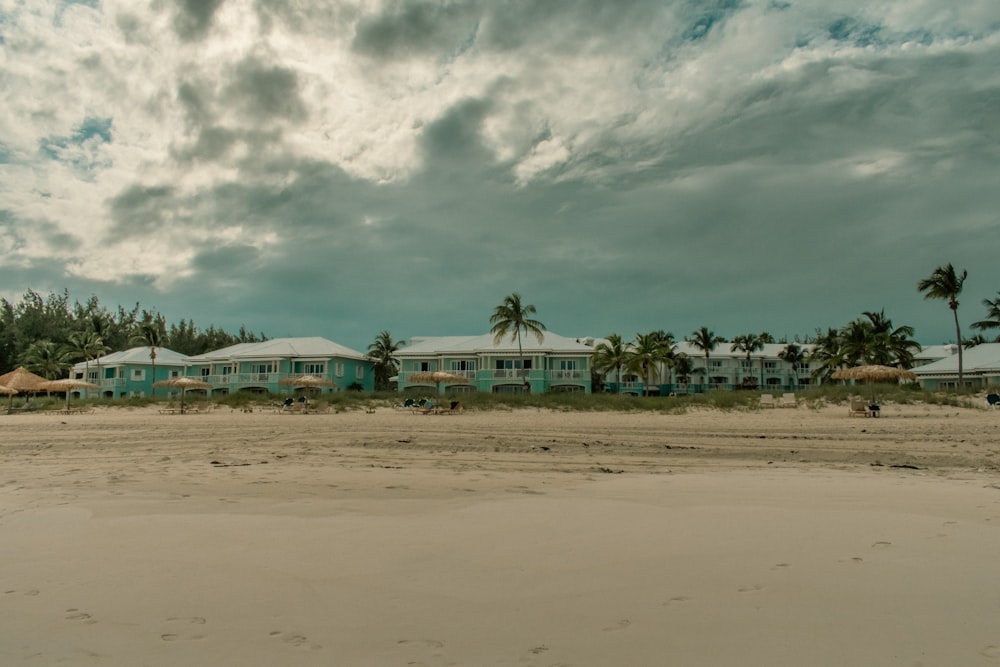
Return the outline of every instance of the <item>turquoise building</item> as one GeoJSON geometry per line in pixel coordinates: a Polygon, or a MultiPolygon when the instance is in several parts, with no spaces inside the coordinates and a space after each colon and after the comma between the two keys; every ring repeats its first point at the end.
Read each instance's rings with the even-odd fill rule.
{"type": "Polygon", "coordinates": [[[515,340],[507,335],[497,344],[492,334],[473,336],[415,337],[395,355],[400,363],[397,386],[400,392],[447,393],[469,392],[516,393],[528,392],[573,391],[591,393],[591,375],[590,358],[594,349],[576,340],[545,331],[541,342],[531,334],[521,336],[521,353],[515,340]],[[428,374],[441,370],[454,378],[438,383],[429,378],[428,374]]]}
{"type": "Polygon", "coordinates": [[[297,376],[308,375],[318,377],[334,383],[335,387],[321,388],[323,392],[353,389],[371,392],[374,388],[374,375],[373,364],[364,354],[321,337],[297,337],[293,338],[279,338],[257,343],[242,343],[199,355],[184,357],[187,365],[186,375],[205,381],[212,385],[211,394],[218,395],[244,391],[259,393],[288,391],[290,387],[281,381],[297,376]]]}
{"type": "MultiPolygon", "coordinates": [[[[152,356],[153,348],[143,346],[109,354],[89,361],[75,364],[69,377],[88,380],[101,388],[84,393],[91,396],[98,395],[103,398],[116,398],[139,397],[152,395],[154,382],[184,375],[187,364],[184,356],[172,350],[159,347],[155,348],[155,364],[152,356]]],[[[158,389],[156,393],[164,393],[163,389],[158,389]]],[[[74,395],[80,395],[80,391],[74,391],[74,395]]]]}

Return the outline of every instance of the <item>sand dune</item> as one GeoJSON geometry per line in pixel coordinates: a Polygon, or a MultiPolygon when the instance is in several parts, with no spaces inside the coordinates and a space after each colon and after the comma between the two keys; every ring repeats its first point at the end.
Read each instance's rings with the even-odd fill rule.
{"type": "Polygon", "coordinates": [[[74,416],[17,415],[0,419],[0,664],[147,665],[884,665],[1000,664],[1000,607],[996,564],[1000,555],[1000,414],[981,410],[918,406],[886,406],[880,419],[849,418],[845,407],[744,412],[701,411],[680,415],[569,413],[530,410],[423,416],[383,408],[372,414],[286,415],[222,411],[182,416],[119,409],[74,416]]]}

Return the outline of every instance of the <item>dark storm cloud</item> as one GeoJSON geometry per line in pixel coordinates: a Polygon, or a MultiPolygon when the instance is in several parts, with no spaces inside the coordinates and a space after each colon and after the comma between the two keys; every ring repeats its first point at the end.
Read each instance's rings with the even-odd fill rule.
{"type": "Polygon", "coordinates": [[[308,117],[308,110],[300,95],[298,74],[295,70],[280,66],[269,64],[255,57],[250,57],[237,64],[231,72],[231,77],[221,91],[219,102],[224,105],[233,107],[245,117],[257,123],[275,120],[286,120],[292,122],[300,122],[308,117]]]}
{"type": "Polygon", "coordinates": [[[113,221],[108,238],[141,236],[162,226],[169,215],[177,206],[175,189],[170,186],[151,186],[131,185],[107,203],[109,213],[113,221]]]}
{"type": "Polygon", "coordinates": [[[353,44],[355,51],[371,57],[389,59],[403,59],[418,55],[442,55],[460,49],[472,39],[476,31],[479,13],[474,7],[455,3],[406,2],[391,3],[382,14],[363,18],[358,24],[353,44]]]}
{"type": "Polygon", "coordinates": [[[182,41],[193,41],[201,39],[207,34],[211,27],[213,18],[219,7],[223,4],[224,0],[172,0],[174,7],[174,12],[173,26],[176,33],[182,41]]]}

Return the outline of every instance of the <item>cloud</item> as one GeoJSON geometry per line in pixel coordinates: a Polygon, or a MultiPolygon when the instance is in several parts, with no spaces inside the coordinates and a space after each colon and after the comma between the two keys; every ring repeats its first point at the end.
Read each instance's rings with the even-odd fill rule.
{"type": "Polygon", "coordinates": [[[915,281],[946,261],[969,269],[970,305],[995,292],[992,254],[981,239],[995,237],[1000,223],[994,173],[1000,150],[1000,10],[993,1],[973,0],[945,8],[933,0],[823,3],[741,2],[516,3],[177,1],[74,3],[40,0],[29,5],[0,4],[7,104],[0,110],[0,276],[14,293],[68,287],[164,308],[170,315],[282,334],[321,334],[360,348],[382,328],[399,336],[482,332],[492,305],[514,290],[535,304],[549,327],[568,336],[665,328],[681,335],[705,323],[726,336],[753,329],[800,335],[883,307],[896,323],[914,324],[925,343],[948,338],[948,319],[921,300],[915,281]]]}

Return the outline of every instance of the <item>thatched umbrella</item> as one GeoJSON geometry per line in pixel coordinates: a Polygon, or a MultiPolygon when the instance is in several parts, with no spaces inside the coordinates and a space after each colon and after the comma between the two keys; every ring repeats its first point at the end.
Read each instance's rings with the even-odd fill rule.
{"type": "Polygon", "coordinates": [[[467,384],[468,380],[466,376],[458,374],[441,371],[427,371],[416,373],[407,377],[406,380],[413,383],[434,383],[437,388],[437,393],[440,394],[440,386],[442,382],[467,384]]]}
{"type": "Polygon", "coordinates": [[[182,376],[160,381],[154,382],[152,386],[176,389],[181,389],[180,408],[180,413],[184,415],[184,399],[186,390],[191,389],[199,389],[204,390],[212,388],[211,384],[193,377],[182,376]]]}
{"type": "Polygon", "coordinates": [[[66,410],[70,410],[70,402],[72,390],[77,389],[99,389],[100,387],[96,384],[88,382],[86,380],[75,378],[67,378],[58,380],[48,381],[41,386],[43,390],[57,392],[65,392],[66,396],[66,410]]]}
{"type": "MultiPolygon", "coordinates": [[[[904,369],[881,365],[861,365],[837,371],[831,374],[831,379],[846,380],[862,380],[869,384],[903,380],[916,380],[916,374],[904,369]]],[[[872,387],[872,403],[875,403],[874,387],[872,387]]]]}
{"type": "MultiPolygon", "coordinates": [[[[302,375],[290,376],[279,381],[278,385],[289,386],[295,388],[310,389],[324,387],[337,387],[336,383],[328,379],[313,375],[302,375]]],[[[308,396],[305,401],[308,406],[308,396]]]]}
{"type": "MultiPolygon", "coordinates": [[[[27,370],[23,366],[15,370],[2,375],[0,375],[0,385],[10,389],[14,390],[14,393],[27,392],[34,392],[44,390],[42,387],[48,380],[27,370]]],[[[11,411],[13,396],[11,392],[8,405],[8,415],[11,411]]]]}

